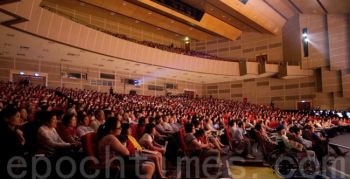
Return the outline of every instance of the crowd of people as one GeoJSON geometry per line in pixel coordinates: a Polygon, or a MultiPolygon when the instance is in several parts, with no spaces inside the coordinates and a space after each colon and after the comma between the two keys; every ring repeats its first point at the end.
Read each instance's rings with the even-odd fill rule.
{"type": "MultiPolygon", "coordinates": [[[[8,162],[15,156],[24,156],[28,158],[39,155],[48,157],[52,160],[56,160],[62,156],[71,156],[77,160],[84,155],[81,138],[88,133],[97,133],[97,151],[96,158],[102,163],[109,163],[115,156],[124,158],[127,166],[137,166],[145,178],[151,178],[155,176],[166,179],[167,175],[165,165],[176,166],[177,157],[184,155],[194,156],[204,160],[211,157],[214,164],[219,164],[221,155],[229,155],[224,148],[229,143],[234,143],[235,148],[234,152],[249,159],[255,159],[251,144],[258,141],[257,134],[261,135],[265,142],[271,144],[266,151],[271,151],[280,138],[289,148],[294,148],[301,151],[308,151],[307,154],[315,157],[320,161],[323,156],[328,154],[328,138],[349,130],[349,119],[337,117],[319,116],[296,112],[286,112],[267,105],[261,105],[222,99],[206,98],[192,98],[180,96],[149,96],[118,94],[111,94],[88,90],[61,88],[51,89],[41,86],[35,86],[16,84],[9,82],[0,82],[0,108],[1,112],[0,135],[0,143],[5,144],[1,153],[1,172],[8,173],[8,162]],[[133,162],[129,157],[140,155],[148,159],[138,163],[133,162]],[[220,131],[229,130],[231,137],[224,141],[220,131]],[[277,139],[273,139],[273,133],[277,133],[277,139]]],[[[333,148],[337,155],[347,155],[334,145],[333,148]]],[[[126,167],[126,171],[132,170],[136,167],[126,167]]]]}

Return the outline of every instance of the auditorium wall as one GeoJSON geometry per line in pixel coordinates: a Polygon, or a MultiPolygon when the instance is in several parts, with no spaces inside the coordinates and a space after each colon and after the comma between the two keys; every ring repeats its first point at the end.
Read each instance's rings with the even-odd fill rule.
{"type": "Polygon", "coordinates": [[[314,77],[304,77],[306,78],[287,79],[267,78],[247,79],[239,81],[226,83],[207,84],[204,89],[206,96],[210,96],[215,97],[226,99],[231,99],[239,101],[243,101],[245,97],[248,102],[252,103],[268,105],[273,102],[275,106],[281,109],[297,109],[297,103],[301,101],[309,101],[313,106],[317,106],[319,101],[316,100],[316,85],[314,77]]]}
{"type": "Polygon", "coordinates": [[[112,86],[115,92],[119,93],[128,94],[132,90],[136,91],[136,93],[141,95],[162,96],[166,95],[166,93],[170,93],[174,95],[180,94],[187,90],[194,91],[196,95],[202,96],[203,91],[202,89],[202,85],[189,82],[171,79],[166,79],[158,77],[141,75],[133,72],[128,73],[99,68],[90,68],[82,66],[70,65],[59,63],[54,63],[47,61],[43,61],[19,58],[0,57],[0,80],[7,81],[10,79],[10,69],[14,69],[23,71],[43,73],[48,73],[48,87],[52,88],[61,87],[94,90],[102,92],[108,92],[110,87],[112,86]],[[88,79],[75,79],[67,77],[67,72],[72,73],[86,74],[88,79]],[[115,79],[105,79],[100,77],[100,73],[115,74],[115,79]],[[140,80],[140,85],[132,85],[127,83],[128,79],[140,80]],[[165,85],[167,83],[176,84],[176,89],[167,89],[165,85]],[[150,85],[157,86],[157,90],[148,89],[150,85]]]}

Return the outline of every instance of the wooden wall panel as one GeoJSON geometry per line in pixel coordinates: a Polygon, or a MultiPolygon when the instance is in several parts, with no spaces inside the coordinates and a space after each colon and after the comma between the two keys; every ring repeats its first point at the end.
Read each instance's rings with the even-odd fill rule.
{"type": "Polygon", "coordinates": [[[349,61],[350,53],[350,42],[349,44],[350,36],[350,24],[348,15],[340,14],[334,14],[332,15],[328,15],[327,17],[329,40],[330,65],[330,70],[335,70],[350,69],[350,59],[349,61]]]}

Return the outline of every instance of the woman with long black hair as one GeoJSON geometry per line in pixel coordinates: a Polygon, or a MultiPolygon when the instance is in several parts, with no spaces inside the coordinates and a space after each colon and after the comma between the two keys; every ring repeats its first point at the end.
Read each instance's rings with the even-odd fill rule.
{"type": "MultiPolygon", "coordinates": [[[[128,150],[120,141],[117,137],[120,136],[122,127],[121,126],[121,122],[115,117],[111,117],[106,120],[106,122],[99,127],[97,135],[98,137],[98,144],[97,148],[99,161],[104,164],[108,164],[112,165],[113,160],[114,161],[118,162],[117,158],[122,159],[125,165],[128,165],[124,168],[133,174],[137,171],[137,167],[139,167],[141,172],[142,176],[136,176],[140,178],[151,179],[155,170],[154,163],[147,161],[139,163],[135,163],[131,160],[129,160],[130,154],[128,150]],[[139,164],[141,166],[135,166],[139,164]]],[[[124,172],[126,171],[121,171],[124,172]]]]}

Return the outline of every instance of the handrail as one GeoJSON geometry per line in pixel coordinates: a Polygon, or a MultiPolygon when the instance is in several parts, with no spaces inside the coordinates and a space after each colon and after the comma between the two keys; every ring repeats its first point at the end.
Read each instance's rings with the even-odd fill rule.
{"type": "Polygon", "coordinates": [[[350,147],[338,144],[333,143],[329,143],[329,145],[333,145],[343,148],[350,150],[350,147]]]}

